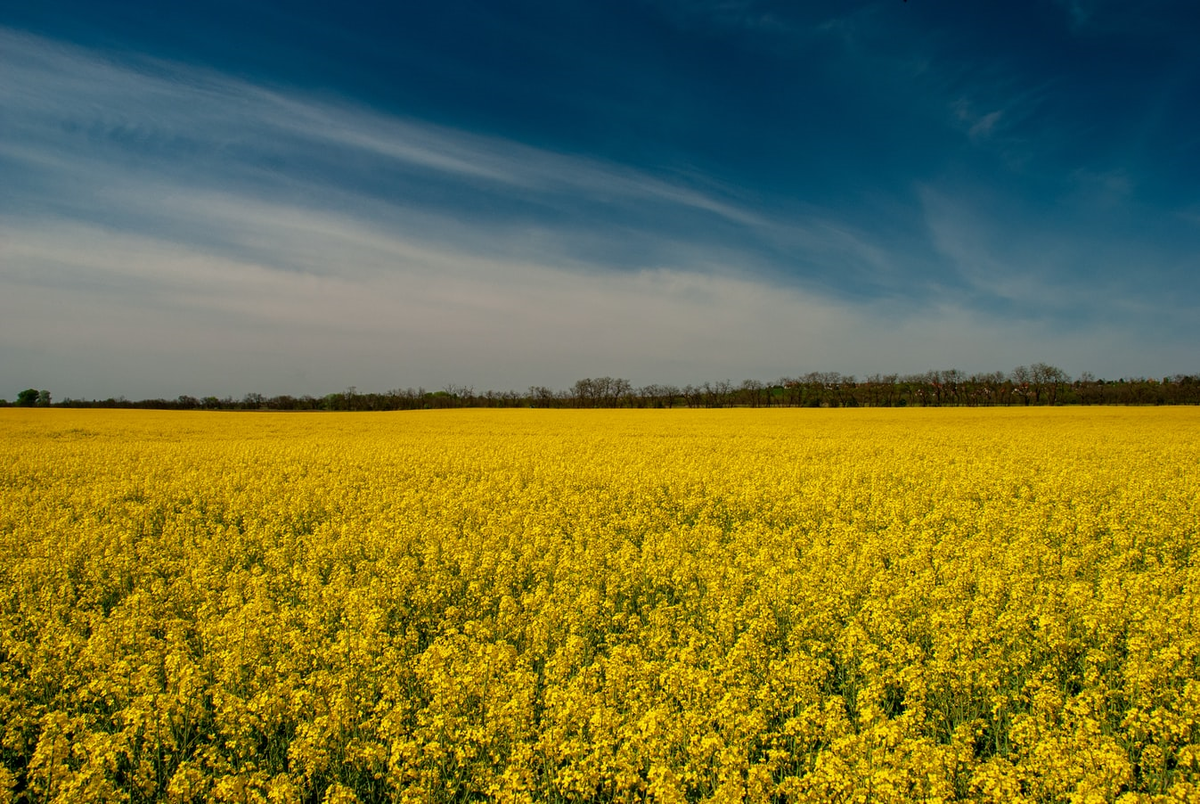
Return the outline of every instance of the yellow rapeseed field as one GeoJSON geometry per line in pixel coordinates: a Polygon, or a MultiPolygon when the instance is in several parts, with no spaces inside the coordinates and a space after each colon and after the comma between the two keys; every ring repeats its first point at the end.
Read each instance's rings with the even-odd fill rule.
{"type": "Polygon", "coordinates": [[[431,411],[375,415],[33,410],[0,410],[0,789],[17,801],[438,802],[467,801],[1200,801],[1200,410],[1188,409],[431,411]]]}

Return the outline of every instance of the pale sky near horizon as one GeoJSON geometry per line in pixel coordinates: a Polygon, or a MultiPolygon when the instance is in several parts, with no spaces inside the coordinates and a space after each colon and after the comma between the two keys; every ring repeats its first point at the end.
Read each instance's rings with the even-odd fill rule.
{"type": "Polygon", "coordinates": [[[956,368],[972,374],[1039,362],[1110,378],[1200,372],[1200,13],[1190,3],[1093,0],[967,4],[926,0],[797,4],[746,0],[571,2],[326,3],[221,0],[181,4],[69,1],[0,5],[0,398],[32,386],[74,398],[315,394],[453,384],[507,391],[609,374],[641,383],[764,380],[826,370],[858,375],[956,368]]]}

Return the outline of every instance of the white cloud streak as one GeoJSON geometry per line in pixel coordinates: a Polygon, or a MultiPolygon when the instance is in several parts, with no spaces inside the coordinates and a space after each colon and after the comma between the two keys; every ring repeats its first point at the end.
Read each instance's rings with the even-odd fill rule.
{"type": "Polygon", "coordinates": [[[659,201],[703,211],[742,225],[764,225],[762,217],[725,199],[627,169],[422,122],[407,121],[344,103],[299,98],[194,68],[146,58],[126,67],[84,51],[0,29],[0,51],[7,78],[0,88],[12,142],[36,141],[43,152],[53,147],[76,153],[81,139],[135,142],[140,152],[154,154],[157,148],[191,146],[193,162],[219,161],[238,147],[269,149],[302,158],[329,147],[353,151],[403,166],[518,190],[659,201]]]}

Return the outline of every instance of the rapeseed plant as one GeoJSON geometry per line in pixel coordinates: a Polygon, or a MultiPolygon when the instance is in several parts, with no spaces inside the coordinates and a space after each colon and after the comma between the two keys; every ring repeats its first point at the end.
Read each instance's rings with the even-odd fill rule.
{"type": "Polygon", "coordinates": [[[1200,417],[1194,409],[1036,409],[887,410],[443,411],[384,414],[241,414],[0,410],[0,788],[16,801],[693,801],[1194,801],[1200,798],[1200,565],[1200,417]]]}

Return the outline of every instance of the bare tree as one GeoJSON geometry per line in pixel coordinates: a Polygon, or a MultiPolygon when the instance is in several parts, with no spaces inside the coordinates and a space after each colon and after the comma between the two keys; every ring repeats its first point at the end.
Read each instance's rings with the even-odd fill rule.
{"type": "Polygon", "coordinates": [[[1031,384],[1032,374],[1028,367],[1022,365],[1014,368],[1010,375],[1010,379],[1013,385],[1013,394],[1021,397],[1025,405],[1029,404],[1030,396],[1033,392],[1031,384]]]}
{"type": "Polygon", "coordinates": [[[1069,380],[1065,372],[1059,368],[1039,362],[1033,364],[1030,368],[1030,373],[1035,395],[1035,401],[1040,402],[1044,393],[1048,404],[1053,405],[1057,402],[1062,385],[1069,380]]]}

